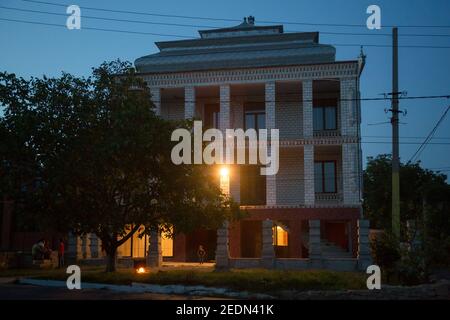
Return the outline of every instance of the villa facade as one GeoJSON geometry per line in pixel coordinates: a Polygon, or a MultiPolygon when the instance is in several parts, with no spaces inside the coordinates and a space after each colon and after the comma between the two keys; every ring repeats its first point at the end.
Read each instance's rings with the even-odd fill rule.
{"type": "Polygon", "coordinates": [[[352,269],[368,262],[368,222],[362,219],[361,196],[361,165],[359,80],[364,64],[364,55],[353,61],[335,61],[336,50],[333,46],[319,43],[319,32],[284,33],[283,26],[256,26],[252,16],[236,27],[199,31],[200,39],[162,42],[155,43],[161,52],[138,58],[134,65],[149,87],[157,114],[166,119],[202,119],[204,128],[233,129],[279,129],[279,172],[275,175],[264,176],[259,174],[259,165],[230,165],[226,184],[221,186],[250,214],[246,219],[226,225],[219,231],[199,230],[193,233],[159,241],[157,234],[149,251],[149,263],[158,264],[164,255],[164,260],[181,261],[196,261],[196,249],[202,244],[220,267],[261,266],[265,264],[276,267],[307,267],[313,264],[324,267],[352,269]]]}

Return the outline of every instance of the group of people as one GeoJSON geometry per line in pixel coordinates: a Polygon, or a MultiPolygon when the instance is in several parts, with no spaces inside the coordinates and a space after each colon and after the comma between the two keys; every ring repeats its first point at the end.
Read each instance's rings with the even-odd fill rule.
{"type": "MultiPolygon", "coordinates": [[[[49,245],[48,241],[44,239],[39,239],[32,247],[32,259],[35,260],[41,260],[50,259],[50,258],[52,251],[49,247],[49,245]]],[[[58,268],[60,268],[64,267],[64,261],[65,247],[63,239],[60,239],[58,247],[58,268]]]]}
{"type": "MultiPolygon", "coordinates": [[[[49,247],[48,241],[44,239],[39,239],[32,247],[32,260],[42,260],[49,259],[52,251],[49,247]]],[[[64,267],[64,261],[65,247],[63,239],[60,239],[58,247],[58,268],[64,267]]],[[[204,263],[207,257],[207,253],[203,245],[200,245],[197,251],[198,258],[200,265],[204,263]]]]}

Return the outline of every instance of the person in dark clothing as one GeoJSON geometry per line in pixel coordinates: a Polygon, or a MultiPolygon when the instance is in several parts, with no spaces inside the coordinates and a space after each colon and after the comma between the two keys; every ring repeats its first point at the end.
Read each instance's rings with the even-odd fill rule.
{"type": "Polygon", "coordinates": [[[204,263],[206,256],[206,251],[202,245],[199,245],[198,251],[197,252],[199,260],[199,263],[202,264],[204,263]]]}
{"type": "Polygon", "coordinates": [[[59,245],[58,248],[58,268],[63,268],[64,266],[64,261],[65,247],[63,239],[60,239],[59,245]]]}

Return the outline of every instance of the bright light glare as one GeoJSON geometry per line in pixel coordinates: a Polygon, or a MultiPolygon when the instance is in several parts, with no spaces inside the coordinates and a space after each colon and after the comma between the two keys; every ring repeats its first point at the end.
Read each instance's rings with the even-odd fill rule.
{"type": "Polygon", "coordinates": [[[225,177],[229,176],[229,169],[226,167],[222,167],[220,170],[220,175],[223,177],[225,177]]]}

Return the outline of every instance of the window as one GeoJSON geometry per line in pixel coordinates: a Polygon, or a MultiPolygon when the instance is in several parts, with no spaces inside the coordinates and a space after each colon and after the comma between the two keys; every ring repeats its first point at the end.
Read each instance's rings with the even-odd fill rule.
{"type": "Polygon", "coordinates": [[[260,165],[240,165],[240,201],[242,205],[266,205],[266,176],[260,174],[260,165]]]}
{"type": "Polygon", "coordinates": [[[147,242],[147,237],[148,236],[144,235],[141,237],[138,236],[143,232],[144,228],[145,227],[140,227],[138,231],[132,236],[131,244],[132,252],[132,257],[138,257],[142,258],[146,256],[145,254],[146,250],[147,242]]]}
{"type": "Polygon", "coordinates": [[[328,106],[324,107],[313,107],[313,128],[315,131],[328,130],[337,130],[337,108],[333,106],[328,106]]]}
{"type": "Polygon", "coordinates": [[[273,245],[276,246],[288,246],[288,232],[283,226],[277,225],[273,227],[273,245]]]}
{"type": "Polygon", "coordinates": [[[246,111],[245,114],[244,124],[245,130],[249,129],[250,128],[257,130],[266,128],[265,119],[265,112],[263,111],[246,111]]]}
{"type": "Polygon", "coordinates": [[[173,238],[169,237],[167,234],[163,233],[162,232],[161,238],[162,256],[165,257],[172,257],[173,255],[173,238]]]}
{"type": "Polygon", "coordinates": [[[315,193],[336,193],[337,186],[336,177],[336,161],[319,161],[314,164],[315,189],[315,193]]]}

